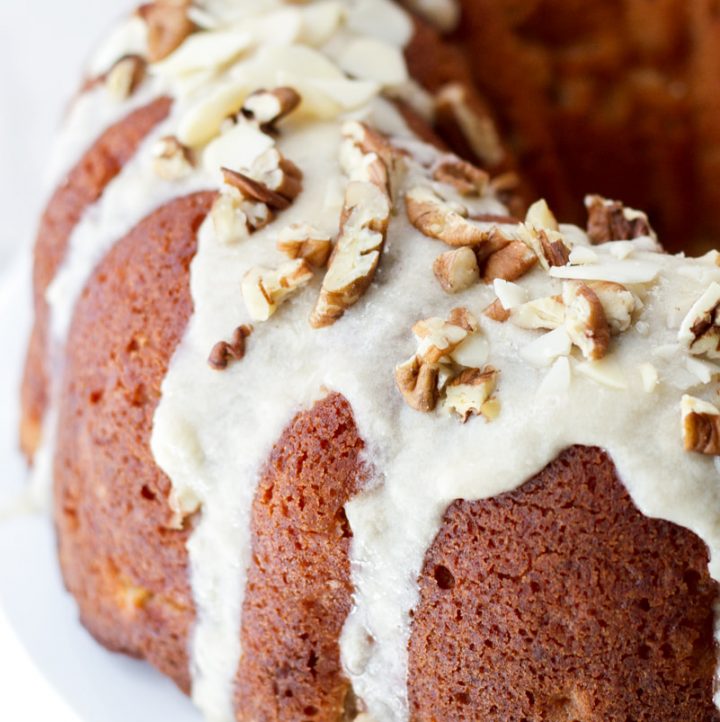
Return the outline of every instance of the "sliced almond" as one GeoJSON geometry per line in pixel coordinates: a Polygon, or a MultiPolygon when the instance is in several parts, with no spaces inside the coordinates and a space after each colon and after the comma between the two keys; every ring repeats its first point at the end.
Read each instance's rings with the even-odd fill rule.
{"type": "Polygon", "coordinates": [[[626,376],[622,369],[611,359],[606,358],[596,361],[585,361],[578,363],[575,367],[576,372],[600,384],[616,390],[625,390],[627,387],[626,376]]]}
{"type": "Polygon", "coordinates": [[[557,232],[560,230],[558,222],[545,200],[541,199],[532,204],[527,212],[525,222],[528,226],[538,230],[548,230],[557,232]]]}
{"type": "Polygon", "coordinates": [[[659,382],[659,375],[657,370],[654,365],[648,362],[646,362],[639,365],[638,368],[641,378],[643,389],[646,393],[651,393],[656,389],[659,382]]]}
{"type": "Polygon", "coordinates": [[[572,342],[564,325],[541,336],[525,347],[520,350],[520,354],[523,359],[532,365],[541,367],[551,365],[558,357],[567,356],[570,354],[572,347],[572,342]]]}
{"type": "Polygon", "coordinates": [[[565,307],[561,297],[554,296],[532,300],[514,308],[510,313],[510,319],[513,324],[521,328],[532,330],[542,329],[551,330],[561,327],[565,321],[565,307]]]}

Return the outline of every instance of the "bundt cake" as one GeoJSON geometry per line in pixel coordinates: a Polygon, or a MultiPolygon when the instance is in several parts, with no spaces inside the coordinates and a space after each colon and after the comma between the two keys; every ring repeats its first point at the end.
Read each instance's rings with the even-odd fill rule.
{"type": "Polygon", "coordinates": [[[720,720],[714,697],[718,660],[714,633],[720,574],[720,491],[714,457],[719,456],[720,252],[693,258],[664,252],[646,214],[599,195],[586,196],[587,228],[561,223],[543,199],[529,204],[510,146],[501,141],[488,100],[473,89],[474,61],[439,35],[454,19],[453,3],[419,0],[410,11],[386,0],[326,0],[308,3],[158,0],[133,13],[98,51],[59,142],[65,173],[43,216],[35,252],[35,323],[23,385],[21,439],[26,455],[52,484],[61,568],[84,625],[107,648],[145,659],[179,684],[211,722],[456,722],[711,722],[720,720]]]}
{"type": "Polygon", "coordinates": [[[669,248],[713,248],[720,229],[717,211],[720,177],[720,13],[714,0],[527,0],[460,0],[464,21],[457,26],[457,38],[465,47],[479,87],[492,105],[508,136],[516,139],[516,148],[529,175],[558,208],[576,219],[580,212],[576,188],[614,195],[649,212],[669,248]]]}

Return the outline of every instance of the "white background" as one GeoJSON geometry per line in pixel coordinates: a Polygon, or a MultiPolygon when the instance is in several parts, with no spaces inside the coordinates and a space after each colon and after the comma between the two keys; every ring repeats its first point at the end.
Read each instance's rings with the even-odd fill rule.
{"type": "MultiPolygon", "coordinates": [[[[86,0],[0,0],[0,219],[0,278],[9,270],[11,257],[32,240],[38,216],[47,194],[43,181],[45,162],[55,129],[60,123],[66,102],[78,85],[83,59],[115,17],[135,4],[130,0],[90,2],[86,0]]],[[[0,608],[0,720],[11,722],[79,722],[34,668],[29,658],[12,634],[0,608]]],[[[14,398],[2,398],[0,404],[17,403],[14,398]]]]}

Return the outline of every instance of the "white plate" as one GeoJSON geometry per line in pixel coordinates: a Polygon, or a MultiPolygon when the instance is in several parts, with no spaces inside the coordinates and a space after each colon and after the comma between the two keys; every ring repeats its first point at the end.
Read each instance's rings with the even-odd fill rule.
{"type": "MultiPolygon", "coordinates": [[[[200,722],[200,715],[172,683],[143,663],[110,653],[95,642],[79,623],[74,601],[64,590],[58,571],[51,523],[49,517],[21,515],[0,520],[0,603],[12,627],[39,669],[81,719],[90,722],[155,722],[167,720],[175,722],[200,722]]],[[[24,256],[8,269],[0,269],[0,508],[24,489],[28,472],[17,450],[18,393],[25,347],[30,327],[30,260],[24,256]]]]}

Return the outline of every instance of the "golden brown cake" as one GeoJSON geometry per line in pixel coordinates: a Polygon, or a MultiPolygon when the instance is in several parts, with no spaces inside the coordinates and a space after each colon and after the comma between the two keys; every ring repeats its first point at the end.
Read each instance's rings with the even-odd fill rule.
{"type": "Polygon", "coordinates": [[[670,248],[712,248],[719,229],[716,210],[720,173],[720,129],[718,98],[720,94],[720,31],[716,5],[709,0],[610,0],[590,3],[574,0],[519,0],[513,3],[490,0],[462,0],[462,21],[457,26],[457,37],[464,46],[480,90],[492,104],[508,135],[516,139],[523,167],[563,212],[581,218],[577,191],[611,194],[649,212],[670,248]],[[554,183],[544,185],[549,172],[554,183]]]}
{"type": "MultiPolygon", "coordinates": [[[[713,696],[718,663],[714,631],[720,569],[720,495],[714,457],[720,453],[720,409],[716,406],[720,329],[720,253],[693,258],[665,254],[646,214],[600,196],[586,197],[587,228],[560,223],[546,201],[534,201],[494,123],[497,105],[475,91],[465,56],[430,24],[385,0],[298,3],[158,2],[143,6],[100,48],[60,140],[67,171],[42,221],[36,249],[36,320],[23,389],[22,447],[52,485],[61,569],[85,627],[108,648],[145,659],[174,680],[211,722],[602,721],[705,722],[720,720],[713,696]],[[88,145],[77,160],[79,137],[88,145]]],[[[551,157],[535,183],[544,194],[562,193],[560,167],[551,157]]],[[[445,28],[452,19],[451,3],[414,2],[415,9],[445,28]]]]}

